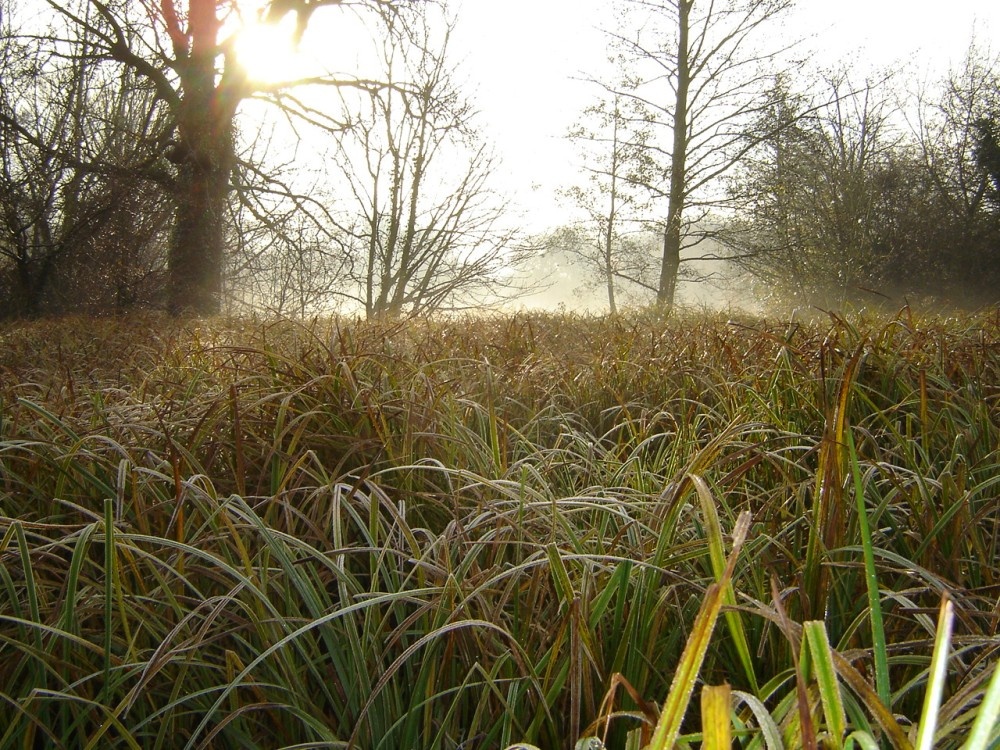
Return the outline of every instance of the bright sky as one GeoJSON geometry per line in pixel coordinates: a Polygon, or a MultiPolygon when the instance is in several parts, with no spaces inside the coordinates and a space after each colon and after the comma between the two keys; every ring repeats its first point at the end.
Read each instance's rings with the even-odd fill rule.
{"type": "MultiPolygon", "coordinates": [[[[583,108],[592,102],[596,88],[571,79],[597,73],[606,55],[607,41],[598,28],[608,21],[610,0],[462,0],[457,4],[459,21],[455,50],[482,115],[483,128],[495,141],[505,164],[504,184],[515,190],[532,228],[545,228],[549,217],[560,215],[553,191],[573,178],[575,151],[561,138],[583,108]]],[[[912,75],[933,81],[944,74],[949,64],[961,62],[975,30],[978,40],[1000,53],[1000,1],[992,0],[870,0],[801,0],[779,33],[785,38],[805,37],[813,60],[833,66],[844,60],[875,68],[906,62],[912,75]]]]}
{"type": "MultiPolygon", "coordinates": [[[[565,140],[565,134],[585,107],[595,102],[600,90],[585,79],[607,77],[608,40],[601,28],[616,28],[613,15],[621,0],[445,0],[459,21],[451,43],[452,62],[481,114],[479,123],[485,137],[492,142],[503,164],[495,175],[494,187],[509,197],[515,213],[510,220],[530,232],[543,232],[573,219],[573,210],[558,198],[558,191],[579,183],[581,166],[576,148],[565,140]]],[[[922,83],[934,85],[963,60],[974,35],[979,47],[1000,54],[1000,0],[876,0],[799,0],[794,10],[773,30],[782,44],[795,39],[803,39],[801,56],[814,65],[838,70],[849,64],[862,80],[867,73],[901,69],[900,84],[915,91],[922,83]]],[[[315,16],[301,47],[314,61],[349,72],[358,70],[357,44],[352,44],[358,33],[344,17],[331,9],[315,16]]],[[[259,62],[273,76],[275,61],[265,54],[259,62]]],[[[579,304],[571,285],[563,284],[571,293],[565,300],[568,305],[579,304]]]]}

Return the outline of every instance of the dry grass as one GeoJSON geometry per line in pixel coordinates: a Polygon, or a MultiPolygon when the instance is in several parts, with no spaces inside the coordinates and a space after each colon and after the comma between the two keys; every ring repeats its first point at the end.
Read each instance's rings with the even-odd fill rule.
{"type": "MultiPolygon", "coordinates": [[[[1000,489],[1000,311],[963,318],[920,318],[906,310],[892,319],[835,319],[813,325],[706,317],[616,319],[531,315],[378,325],[322,321],[223,321],[180,325],[158,317],[123,321],[68,320],[7,326],[0,336],[0,747],[229,747],[497,748],[525,740],[547,748],[570,747],[601,714],[601,702],[618,673],[640,699],[662,701],[722,554],[722,534],[748,509],[753,519],[723,614],[700,669],[705,682],[733,684],[739,747],[763,747],[766,737],[751,710],[757,700],[794,739],[796,623],[821,620],[833,650],[885,696],[904,729],[920,715],[942,594],[955,604],[955,631],[936,747],[960,748],[997,661],[1000,489]],[[864,552],[871,557],[885,648],[875,642],[864,552]],[[887,684],[876,685],[878,655],[884,654],[887,684]]],[[[845,696],[847,726],[890,742],[864,698],[845,696]]],[[[614,720],[608,746],[621,746],[637,718],[614,720]]],[[[696,706],[684,728],[699,727],[696,706]]]]}

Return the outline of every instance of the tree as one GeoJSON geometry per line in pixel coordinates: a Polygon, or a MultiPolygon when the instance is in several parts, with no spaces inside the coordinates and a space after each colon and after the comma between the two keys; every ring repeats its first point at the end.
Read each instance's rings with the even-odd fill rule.
{"type": "Polygon", "coordinates": [[[909,136],[896,125],[904,120],[884,82],[855,89],[845,75],[826,78],[824,100],[814,103],[817,92],[795,94],[781,84],[776,108],[763,113],[756,130],[773,134],[757,144],[730,180],[732,204],[741,208],[724,235],[737,263],[748,270],[775,296],[790,296],[796,303],[830,305],[917,297],[962,305],[996,302],[1000,279],[1000,214],[991,167],[994,153],[989,122],[999,94],[993,65],[974,56],[933,95],[922,94],[917,106],[918,126],[909,136]]]}
{"type": "Polygon", "coordinates": [[[147,144],[162,122],[163,112],[149,86],[128,71],[114,77],[100,59],[90,54],[86,36],[78,34],[69,41],[80,54],[53,54],[52,45],[61,31],[51,26],[34,35],[15,36],[10,26],[19,20],[10,10],[0,7],[5,26],[0,41],[0,300],[0,315],[7,317],[59,312],[122,310],[136,304],[153,303],[162,280],[168,211],[164,184],[156,178],[155,156],[147,144]]]}
{"type": "Polygon", "coordinates": [[[920,158],[928,182],[927,203],[933,208],[935,237],[938,243],[936,284],[940,295],[968,303],[997,302],[1000,285],[1000,185],[997,181],[997,123],[1000,119],[1000,57],[990,55],[973,44],[963,61],[931,96],[922,93],[919,102],[919,120],[915,129],[920,158]]]}
{"type": "Polygon", "coordinates": [[[719,184],[723,176],[753,147],[746,140],[747,126],[773,103],[769,69],[788,48],[788,44],[761,50],[758,46],[769,23],[790,8],[794,0],[629,0],[636,19],[634,36],[619,33],[615,39],[632,61],[639,83],[633,95],[657,114],[666,136],[650,148],[663,163],[664,179],[647,185],[656,198],[666,200],[666,215],[661,224],[663,244],[657,295],[658,304],[668,311],[673,305],[684,251],[707,238],[692,230],[722,201],[719,184]]]}
{"type": "MultiPolygon", "coordinates": [[[[791,93],[780,80],[774,107],[762,113],[754,131],[771,134],[758,141],[737,170],[731,181],[731,204],[740,207],[739,220],[730,223],[725,237],[734,252],[732,260],[765,282],[772,293],[790,296],[796,303],[839,304],[867,290],[886,290],[894,284],[907,284],[907,279],[891,277],[898,256],[914,251],[913,244],[904,235],[908,222],[904,220],[913,210],[914,173],[890,121],[894,112],[879,89],[869,86],[856,90],[845,75],[826,78],[824,100],[817,106],[808,95],[791,93]]],[[[911,256],[907,271],[913,272],[918,259],[911,256]]]]}
{"type": "MultiPolygon", "coordinates": [[[[233,171],[237,164],[235,123],[239,104],[254,93],[273,92],[305,82],[295,81],[266,85],[249,80],[236,55],[236,37],[244,19],[236,0],[164,0],[139,4],[124,1],[83,0],[83,11],[56,0],[47,1],[86,42],[86,49],[77,44],[75,54],[112,61],[148,82],[169,115],[155,141],[172,166],[170,184],[175,218],[168,256],[167,306],[171,313],[215,314],[220,308],[228,204],[233,171]]],[[[300,36],[317,8],[343,5],[345,0],[276,0],[264,8],[264,17],[274,19],[295,11],[300,36]]],[[[359,0],[358,5],[379,11],[393,7],[392,0],[359,0]]],[[[319,78],[308,83],[365,86],[362,81],[319,78]]]]}
{"type": "Polygon", "coordinates": [[[597,282],[605,288],[611,315],[618,311],[618,286],[621,282],[656,293],[655,280],[649,278],[649,257],[647,244],[636,240],[636,235],[642,228],[642,214],[647,208],[647,197],[640,188],[650,182],[653,167],[648,150],[650,114],[637,100],[617,93],[584,110],[583,119],[567,136],[578,145],[584,158],[587,183],[569,188],[564,194],[586,214],[585,225],[576,231],[556,232],[550,239],[564,252],[575,257],[594,272],[597,282]]]}
{"type": "Polygon", "coordinates": [[[517,230],[503,225],[507,205],[489,188],[494,159],[474,128],[474,111],[458,90],[446,57],[451,23],[437,36],[427,18],[408,34],[416,43],[404,43],[399,35],[389,35],[382,51],[384,88],[363,92],[342,92],[342,111],[352,114],[351,127],[336,135],[333,161],[348,196],[340,201],[351,208],[340,212],[339,222],[353,266],[346,272],[354,287],[344,296],[360,306],[368,317],[392,317],[446,309],[461,309],[514,292],[516,279],[511,272],[528,250],[518,240],[517,230]]]}

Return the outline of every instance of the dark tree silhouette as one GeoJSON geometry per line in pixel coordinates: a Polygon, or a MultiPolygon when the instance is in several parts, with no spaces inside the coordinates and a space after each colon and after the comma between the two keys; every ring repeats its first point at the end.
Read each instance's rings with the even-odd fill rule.
{"type": "Polygon", "coordinates": [[[1000,123],[997,116],[980,118],[974,123],[976,144],[975,149],[976,163],[992,180],[996,197],[1000,197],[1000,123]]]}
{"type": "Polygon", "coordinates": [[[17,20],[5,12],[0,31],[0,317],[34,316],[69,312],[118,310],[155,302],[163,283],[166,237],[170,219],[166,172],[157,169],[149,141],[163,125],[166,113],[145,80],[126,69],[113,76],[100,56],[89,54],[88,31],[78,26],[71,40],[77,55],[52,55],[52,41],[67,30],[52,24],[32,34],[12,32],[17,20]]]}
{"type": "MultiPolygon", "coordinates": [[[[173,235],[169,246],[167,304],[171,314],[216,314],[220,308],[224,261],[226,220],[232,174],[236,164],[235,129],[237,110],[242,101],[259,91],[290,88],[302,81],[290,81],[266,86],[249,80],[236,55],[236,35],[222,35],[228,21],[239,18],[236,0],[165,0],[142,4],[146,13],[140,17],[134,4],[84,0],[100,17],[100,24],[74,12],[66,3],[49,0],[49,4],[68,21],[86,32],[91,51],[128,68],[147,79],[170,112],[169,123],[157,137],[174,168],[172,185],[175,213],[173,235]]],[[[297,15],[299,36],[318,7],[343,5],[345,0],[278,0],[264,11],[264,17],[277,20],[293,10],[297,15]]],[[[381,10],[394,8],[392,0],[361,0],[352,4],[381,10]]],[[[357,86],[357,81],[310,81],[357,86]]]]}

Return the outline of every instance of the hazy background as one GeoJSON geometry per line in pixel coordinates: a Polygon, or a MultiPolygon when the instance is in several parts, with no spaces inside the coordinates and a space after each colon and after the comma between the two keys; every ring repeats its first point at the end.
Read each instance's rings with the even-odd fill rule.
{"type": "MultiPolygon", "coordinates": [[[[524,225],[537,232],[565,222],[572,209],[557,193],[578,178],[580,157],[564,134],[598,93],[590,79],[609,69],[606,63],[607,35],[602,29],[615,27],[614,13],[607,0],[511,0],[505,3],[465,0],[454,5],[459,21],[454,42],[460,68],[481,112],[484,135],[493,139],[504,163],[497,176],[500,187],[508,192],[524,225]]],[[[860,79],[894,73],[912,89],[937,82],[962,61],[973,39],[987,49],[1000,31],[1000,3],[993,0],[957,0],[945,4],[923,0],[801,0],[786,20],[774,25],[774,33],[802,41],[798,53],[817,68],[850,65],[860,79]]],[[[551,290],[522,300],[528,306],[604,309],[600,291],[582,292],[578,270],[563,265],[551,290]]],[[[729,284],[723,288],[710,284],[681,284],[681,295],[685,302],[725,306],[750,302],[729,284]]]]}
{"type": "MultiPolygon", "coordinates": [[[[472,309],[512,293],[517,261],[548,290],[513,302],[518,306],[605,310],[608,293],[592,283],[603,262],[592,254],[605,226],[612,225],[616,269],[604,277],[622,281],[622,304],[652,302],[658,240],[650,233],[639,252],[626,247],[645,228],[666,225],[672,114],[671,84],[652,72],[609,63],[614,46],[608,31],[642,34],[624,10],[639,5],[605,0],[453,0],[415,5],[408,43],[359,3],[316,10],[295,53],[293,12],[278,23],[263,23],[273,4],[266,0],[212,6],[226,18],[222,38],[242,38],[233,67],[250,79],[235,116],[242,184],[229,183],[232,213],[224,243],[226,289],[216,296],[248,309],[356,312],[373,278],[402,290],[415,279],[448,277],[452,292],[432,296],[438,309],[472,309]],[[588,124],[583,112],[621,92],[625,74],[645,79],[640,95],[655,111],[629,116],[657,130],[636,149],[648,170],[633,183],[646,195],[621,225],[579,205],[604,208],[608,186],[587,182],[608,155],[607,124],[588,124]],[[442,67],[434,104],[462,126],[432,126],[445,134],[433,150],[433,176],[404,191],[399,185],[415,172],[412,151],[385,144],[439,115],[414,116],[406,102],[373,113],[418,80],[431,57],[442,67]],[[421,242],[438,234],[442,207],[455,198],[482,209],[478,217],[457,213],[446,264],[399,271],[390,245],[401,235],[385,228],[406,225],[421,242]],[[475,201],[461,200],[462,178],[486,145],[475,201]],[[454,293],[479,262],[482,284],[458,301],[454,293]],[[386,215],[408,203],[420,220],[389,222],[386,215]],[[591,131],[573,143],[567,133],[582,122],[591,131]],[[367,93],[349,84],[359,78],[377,82],[367,93]],[[378,253],[382,252],[385,268],[365,267],[378,253]],[[305,79],[328,76],[321,86],[305,79]]],[[[792,129],[743,120],[737,144],[757,127],[759,153],[745,152],[695,189],[697,210],[684,213],[684,242],[714,231],[730,244],[716,255],[772,258],[771,266],[743,262],[744,277],[727,285],[724,263],[701,267],[685,254],[677,301],[716,305],[745,304],[750,284],[772,283],[771,298],[789,297],[775,282],[792,281],[794,304],[807,297],[795,280],[813,274],[817,300],[835,288],[897,300],[912,292],[959,304],[976,283],[990,289],[1000,247],[1000,178],[977,163],[976,116],[1000,124],[998,75],[983,69],[979,81],[992,91],[961,123],[962,68],[969,60],[1000,70],[993,41],[1000,30],[1000,2],[992,0],[941,2],[894,0],[797,0],[791,11],[768,19],[752,42],[764,56],[769,91],[791,91],[784,103],[801,114],[792,129]],[[813,233],[789,242],[768,216],[752,208],[784,194],[800,196],[794,219],[813,233]],[[790,190],[785,168],[763,154],[788,131],[801,141],[794,168],[812,172],[790,190]],[[855,147],[876,149],[876,163],[836,161],[855,147]],[[722,272],[711,283],[689,281],[692,275],[722,272]],[[878,134],[866,147],[861,134],[878,134]]],[[[0,243],[0,297],[36,300],[6,307],[54,312],[162,304],[166,273],[186,266],[169,260],[172,220],[186,196],[208,193],[178,188],[171,178],[190,173],[191,151],[179,148],[176,113],[144,83],[144,74],[119,60],[107,35],[100,54],[67,55],[60,47],[79,21],[52,11],[73,6],[100,17],[96,1],[0,0],[0,54],[0,135],[4,140],[0,216],[10,217],[0,243]],[[69,160],[53,167],[52,151],[68,152],[69,160]]],[[[166,88],[187,91],[154,7],[122,1],[116,7],[137,41],[159,33],[157,45],[136,48],[162,70],[166,88]]],[[[698,145],[707,162],[728,151],[717,139],[698,145]]],[[[671,39],[671,31],[645,19],[651,39],[671,39]]],[[[764,119],[782,106],[774,99],[750,112],[764,119]]],[[[213,62],[218,81],[230,58],[220,54],[213,62]]],[[[739,93],[751,100],[761,79],[739,93]]]]}
{"type": "MultiPolygon", "coordinates": [[[[479,107],[485,134],[494,139],[505,166],[500,175],[523,211],[528,225],[543,230],[566,212],[556,198],[555,191],[573,180],[580,169],[574,148],[564,138],[567,129],[597,94],[595,85],[585,80],[606,70],[607,35],[600,29],[614,26],[614,15],[607,0],[510,0],[501,4],[484,0],[464,0],[454,6],[459,20],[455,41],[456,58],[479,107]]],[[[923,0],[800,0],[788,20],[775,24],[775,34],[802,39],[802,54],[817,66],[838,66],[847,61],[862,76],[900,68],[911,81],[938,79],[963,58],[973,38],[988,42],[1000,34],[1000,3],[995,0],[957,0],[945,4],[923,0]]]]}

